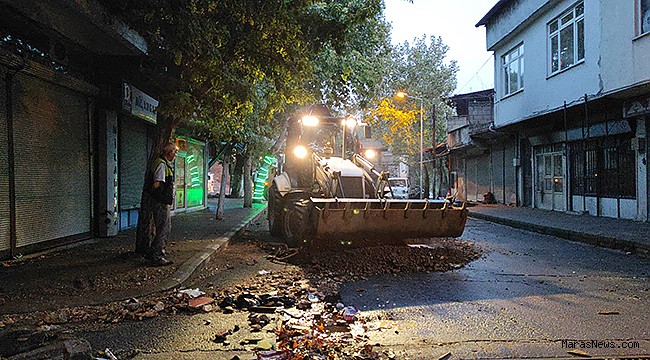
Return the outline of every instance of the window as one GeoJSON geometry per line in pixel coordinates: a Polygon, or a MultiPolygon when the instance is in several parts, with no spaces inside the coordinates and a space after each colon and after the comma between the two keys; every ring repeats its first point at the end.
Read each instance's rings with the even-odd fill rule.
{"type": "Polygon", "coordinates": [[[507,96],[523,89],[524,83],[524,47],[522,43],[502,57],[503,83],[504,89],[503,96],[507,96]]]}
{"type": "Polygon", "coordinates": [[[577,195],[598,196],[616,198],[636,198],[636,155],[631,146],[631,138],[628,134],[587,140],[583,142],[572,142],[569,147],[571,162],[571,186],[572,194],[577,195]]]}
{"type": "Polygon", "coordinates": [[[585,53],[584,38],[584,2],[579,3],[548,24],[550,60],[549,68],[552,75],[584,60],[585,53]]]}
{"type": "Polygon", "coordinates": [[[640,25],[639,27],[640,31],[639,35],[644,34],[650,32],[650,0],[639,0],[639,21],[640,25]]]}

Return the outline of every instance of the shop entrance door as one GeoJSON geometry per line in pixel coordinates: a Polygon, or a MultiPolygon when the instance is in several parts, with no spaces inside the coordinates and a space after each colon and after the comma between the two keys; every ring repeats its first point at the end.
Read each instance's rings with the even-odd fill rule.
{"type": "Polygon", "coordinates": [[[564,174],[563,157],[561,152],[553,152],[551,153],[542,153],[536,155],[536,186],[537,184],[535,204],[537,208],[549,210],[566,211],[564,188],[564,174]]]}
{"type": "Polygon", "coordinates": [[[186,170],[186,163],[185,158],[187,154],[179,152],[176,158],[175,163],[175,203],[174,210],[180,210],[185,209],[186,205],[185,176],[186,170]]]}

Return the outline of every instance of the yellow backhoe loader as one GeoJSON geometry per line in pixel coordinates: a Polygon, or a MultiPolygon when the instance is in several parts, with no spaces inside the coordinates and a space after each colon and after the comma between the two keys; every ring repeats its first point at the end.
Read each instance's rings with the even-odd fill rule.
{"type": "Polygon", "coordinates": [[[358,153],[360,147],[355,130],[360,124],[351,118],[333,117],[325,106],[317,105],[312,107],[303,115],[290,118],[286,143],[284,171],[273,178],[268,193],[268,220],[271,234],[281,238],[291,247],[307,245],[337,245],[366,246],[392,244],[406,239],[440,237],[458,237],[463,233],[468,212],[463,203],[461,207],[444,200],[430,200],[394,199],[391,192],[388,173],[378,171],[371,162],[358,153]]]}

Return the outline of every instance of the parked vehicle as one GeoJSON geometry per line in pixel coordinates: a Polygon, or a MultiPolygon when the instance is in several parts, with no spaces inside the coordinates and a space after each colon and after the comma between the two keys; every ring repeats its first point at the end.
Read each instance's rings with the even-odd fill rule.
{"type": "Polygon", "coordinates": [[[409,197],[410,188],[408,178],[402,177],[395,177],[387,179],[389,184],[392,192],[392,198],[397,199],[408,199],[409,197]]]}

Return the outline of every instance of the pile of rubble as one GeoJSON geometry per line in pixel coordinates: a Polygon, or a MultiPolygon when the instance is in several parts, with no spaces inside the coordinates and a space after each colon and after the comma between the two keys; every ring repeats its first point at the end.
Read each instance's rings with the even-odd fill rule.
{"type": "Polygon", "coordinates": [[[368,276],[388,273],[445,271],[458,268],[479,257],[480,253],[471,243],[449,239],[438,241],[434,246],[385,246],[312,252],[304,250],[292,250],[263,243],[257,244],[268,252],[267,259],[276,262],[281,260],[294,265],[277,272],[261,270],[254,276],[229,288],[215,289],[212,283],[206,284],[209,294],[199,289],[174,290],[137,299],[130,299],[105,305],[68,308],[47,312],[36,312],[13,317],[0,318],[0,327],[19,321],[49,329],[68,323],[96,321],[114,323],[126,320],[141,320],[162,315],[206,313],[217,311],[227,314],[247,312],[247,323],[217,332],[213,341],[227,349],[237,346],[256,353],[258,359],[268,360],[297,359],[393,359],[396,355],[369,342],[369,333],[377,331],[397,331],[395,323],[374,314],[360,312],[353,304],[340,303],[339,289],[343,283],[368,276]],[[260,336],[239,336],[244,328],[247,334],[259,334],[260,336]]]}
{"type": "Polygon", "coordinates": [[[380,246],[339,250],[325,250],[304,254],[290,258],[288,261],[300,266],[304,266],[308,272],[323,275],[346,276],[354,279],[359,277],[395,273],[434,272],[442,272],[459,268],[480,256],[480,251],[475,248],[472,243],[461,241],[452,241],[446,240],[446,246],[424,246],[420,245],[400,246],[380,246]]]}
{"type": "MultiPolygon", "coordinates": [[[[304,278],[300,271],[290,274],[273,274],[261,270],[258,276],[246,285],[224,291],[219,296],[218,306],[223,312],[248,311],[248,326],[251,333],[262,332],[271,333],[271,337],[265,336],[256,341],[242,340],[239,345],[248,346],[257,353],[257,359],[347,359],[351,358],[370,359],[379,358],[380,352],[375,351],[373,346],[367,342],[366,332],[388,330],[395,324],[366,316],[353,306],[324,300],[338,298],[338,293],[319,291],[319,285],[323,285],[324,281],[304,278]]],[[[214,341],[227,346],[231,345],[230,336],[239,331],[238,327],[219,333],[214,341]]],[[[384,357],[392,358],[394,354],[384,354],[384,357]]]]}
{"type": "MultiPolygon", "coordinates": [[[[472,243],[450,239],[440,239],[432,246],[381,246],[368,248],[323,250],[312,252],[305,250],[292,250],[263,243],[258,244],[271,254],[267,257],[273,261],[281,260],[298,266],[298,270],[289,273],[273,274],[261,270],[257,276],[246,283],[216,295],[220,300],[217,305],[225,312],[248,311],[249,330],[253,332],[265,331],[276,336],[251,343],[244,340],[240,345],[250,344],[257,352],[257,359],[364,359],[395,358],[396,354],[389,350],[384,350],[369,342],[369,332],[397,330],[397,324],[376,314],[363,314],[354,305],[340,303],[339,288],[345,282],[368,276],[388,273],[445,271],[461,267],[480,256],[480,252],[472,243]]],[[[240,329],[223,332],[215,341],[230,345],[229,337],[240,329]]]]}

